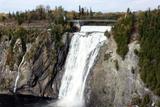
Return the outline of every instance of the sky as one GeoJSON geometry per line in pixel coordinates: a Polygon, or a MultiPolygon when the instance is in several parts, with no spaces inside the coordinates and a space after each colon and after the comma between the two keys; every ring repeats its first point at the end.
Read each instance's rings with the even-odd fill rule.
{"type": "Polygon", "coordinates": [[[160,0],[0,0],[0,12],[7,12],[31,10],[35,8],[36,8],[37,5],[41,5],[41,4],[45,6],[49,5],[52,8],[50,9],[54,9],[56,5],[57,6],[61,6],[66,10],[74,10],[78,11],[79,4],[80,5],[88,8],[92,8],[93,11],[111,12],[117,12],[126,11],[128,7],[133,11],[143,10],[147,10],[149,8],[153,9],[158,7],[159,4],[160,6],[160,0]]]}

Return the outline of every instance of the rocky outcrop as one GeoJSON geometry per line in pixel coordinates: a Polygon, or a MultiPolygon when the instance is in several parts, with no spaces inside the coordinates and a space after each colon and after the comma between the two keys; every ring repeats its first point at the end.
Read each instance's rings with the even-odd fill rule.
{"type": "Polygon", "coordinates": [[[113,38],[113,36],[109,37],[109,41],[104,47],[101,51],[98,61],[93,69],[90,81],[90,91],[91,89],[90,96],[90,101],[89,106],[92,107],[135,107],[139,105],[139,103],[142,103],[143,101],[144,96],[148,95],[150,98],[149,102],[144,106],[147,107],[154,107],[157,105],[155,105],[159,98],[146,88],[142,81],[141,81],[139,73],[139,68],[138,63],[139,59],[137,55],[135,54],[135,50],[139,50],[140,47],[138,41],[133,41],[128,45],[129,49],[129,50],[124,60],[116,53],[116,49],[117,47],[115,42],[113,38]]]}
{"type": "MultiPolygon", "coordinates": [[[[16,87],[16,93],[33,95],[38,96],[56,97],[57,91],[55,91],[57,87],[52,87],[54,81],[57,76],[57,73],[61,71],[63,68],[68,51],[71,37],[71,34],[67,33],[63,35],[63,41],[62,39],[61,44],[59,47],[55,47],[55,42],[51,40],[51,35],[46,31],[41,33],[41,34],[36,37],[35,36],[34,42],[27,42],[24,46],[22,39],[18,38],[13,42],[12,43],[13,40],[9,38],[9,36],[4,35],[1,37],[0,48],[0,93],[10,94],[13,93],[13,89],[16,87]],[[16,79],[19,74],[19,77],[16,85],[15,86],[16,79]],[[52,93],[55,92],[55,94],[52,93]]],[[[59,84],[60,81],[56,83],[59,84]]]]}
{"type": "MultiPolygon", "coordinates": [[[[34,37],[33,42],[27,42],[24,46],[24,42],[22,38],[12,39],[9,36],[3,35],[0,39],[0,93],[11,94],[13,93],[14,88],[16,88],[16,93],[31,95],[39,96],[43,96],[57,98],[60,86],[64,68],[65,61],[68,53],[70,41],[73,34],[68,33],[64,34],[60,45],[56,48],[55,42],[51,40],[51,35],[47,32],[43,32],[39,35],[34,37]]],[[[107,41],[105,45],[102,47],[96,62],[87,81],[85,93],[86,101],[89,107],[135,107],[143,103],[147,103],[142,107],[157,107],[156,105],[160,97],[156,96],[148,89],[145,86],[141,80],[139,73],[139,67],[138,65],[139,59],[136,53],[140,48],[138,41],[134,40],[128,45],[129,49],[127,54],[123,60],[116,52],[117,47],[112,35],[110,36],[107,41]]]]}

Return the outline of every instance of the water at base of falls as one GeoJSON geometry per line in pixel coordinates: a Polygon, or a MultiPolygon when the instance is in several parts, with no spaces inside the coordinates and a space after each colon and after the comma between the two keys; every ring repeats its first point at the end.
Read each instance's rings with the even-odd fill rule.
{"type": "Polygon", "coordinates": [[[65,71],[61,82],[61,86],[59,92],[59,100],[55,103],[51,105],[54,107],[56,104],[56,107],[81,107],[85,106],[84,96],[84,92],[86,80],[89,73],[94,64],[95,61],[100,49],[103,45],[106,40],[107,42],[106,36],[104,36],[104,33],[107,29],[109,32],[111,27],[105,26],[82,26],[80,32],[74,33],[74,37],[73,35],[70,45],[70,48],[65,65],[65,71]]]}
{"type": "Polygon", "coordinates": [[[48,106],[48,102],[52,100],[49,98],[39,97],[28,95],[19,95],[21,94],[14,95],[0,94],[0,107],[46,107],[47,104],[48,106]]]}

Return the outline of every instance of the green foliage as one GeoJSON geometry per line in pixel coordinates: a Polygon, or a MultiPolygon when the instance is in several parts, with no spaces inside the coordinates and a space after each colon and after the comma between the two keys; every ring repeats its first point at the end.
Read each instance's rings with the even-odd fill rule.
{"type": "Polygon", "coordinates": [[[45,7],[42,5],[38,5],[36,9],[31,11],[19,12],[18,11],[15,13],[11,13],[13,14],[9,13],[8,16],[8,18],[14,20],[16,20],[19,25],[20,25],[25,22],[26,22],[30,23],[31,21],[38,20],[45,20],[46,19],[51,20],[49,19],[54,17],[53,16],[52,12],[51,12],[49,7],[47,7],[49,6],[45,7]]]}
{"type": "Polygon", "coordinates": [[[64,33],[70,29],[70,27],[69,27],[65,24],[56,24],[52,23],[49,28],[50,28],[51,38],[51,40],[55,42],[56,48],[60,47],[61,45],[62,47],[62,38],[64,33]]]}
{"type": "Polygon", "coordinates": [[[51,35],[52,42],[53,40],[58,47],[61,45],[61,41],[63,33],[63,26],[61,24],[57,24],[56,26],[56,24],[52,24],[50,28],[51,28],[51,32],[50,30],[51,34],[51,35]]]}
{"type": "Polygon", "coordinates": [[[17,21],[18,25],[21,25],[25,20],[24,16],[25,18],[24,13],[22,13],[16,12],[16,14],[15,18],[17,21]]]}
{"type": "Polygon", "coordinates": [[[160,96],[160,88],[159,87],[155,89],[154,92],[156,95],[160,96]]]}
{"type": "Polygon", "coordinates": [[[139,55],[139,51],[136,49],[135,48],[134,53],[138,56],[139,55]]]}
{"type": "Polygon", "coordinates": [[[9,65],[11,71],[12,69],[13,71],[14,65],[14,56],[13,49],[10,47],[7,52],[6,61],[6,65],[9,65]]]}
{"type": "Polygon", "coordinates": [[[145,83],[147,87],[148,87],[155,92],[154,93],[160,96],[160,29],[160,10],[156,10],[152,11],[147,11],[139,14],[138,17],[139,32],[141,37],[140,36],[140,41],[141,49],[139,53],[138,54],[140,58],[139,64],[140,66],[140,74],[142,79],[145,83]]]}
{"type": "Polygon", "coordinates": [[[138,29],[140,36],[140,43],[141,47],[140,51],[135,50],[134,52],[140,57],[139,63],[140,69],[140,75],[142,79],[146,85],[148,87],[156,94],[160,96],[160,29],[160,9],[156,9],[152,11],[140,12],[140,13],[136,15],[136,19],[138,20],[135,20],[135,16],[133,14],[132,15],[129,9],[128,10],[127,15],[119,20],[118,22],[113,29],[113,31],[114,37],[118,47],[117,52],[120,55],[124,58],[124,57],[128,51],[128,46],[127,46],[130,41],[131,38],[130,37],[132,33],[133,28],[135,27],[134,24],[138,25],[138,29]]]}
{"type": "Polygon", "coordinates": [[[6,90],[10,85],[11,87],[11,83],[13,82],[13,79],[11,78],[4,78],[6,79],[2,78],[0,82],[0,91],[6,90]]]}
{"type": "Polygon", "coordinates": [[[110,34],[107,30],[105,33],[106,38],[107,37],[110,38],[110,34]]]}
{"type": "Polygon", "coordinates": [[[150,105],[151,101],[150,96],[147,94],[143,97],[142,102],[139,106],[142,107],[147,107],[147,105],[150,105]]]}
{"type": "Polygon", "coordinates": [[[115,60],[115,66],[118,72],[119,68],[119,65],[118,60],[115,60]]]}
{"type": "Polygon", "coordinates": [[[104,59],[105,61],[109,59],[109,58],[112,56],[108,53],[104,55],[104,59]]]}
{"type": "MultiPolygon", "coordinates": [[[[54,22],[59,23],[58,21],[63,21],[65,15],[65,18],[70,20],[75,19],[112,19],[116,20],[124,14],[123,11],[121,14],[120,12],[116,13],[105,13],[97,12],[93,12],[91,8],[89,9],[88,9],[85,7],[83,7],[79,6],[79,12],[73,11],[64,11],[64,10],[61,6],[59,7],[55,7],[54,11],[53,9],[52,11],[49,6],[46,6],[40,5],[35,8],[37,9],[29,10],[28,10],[24,12],[8,13],[6,19],[10,21],[17,21],[17,22],[20,26],[23,23],[30,23],[35,21],[36,20],[46,20],[50,22],[56,21],[54,22]]],[[[0,22],[2,18],[0,13],[0,20],[0,22]]]]}
{"type": "Polygon", "coordinates": [[[19,64],[21,60],[23,55],[25,54],[26,50],[26,45],[27,43],[31,43],[35,41],[36,37],[40,35],[41,33],[42,32],[38,30],[34,30],[30,29],[28,30],[21,27],[9,28],[11,27],[2,27],[4,28],[0,28],[0,36],[8,36],[8,40],[10,41],[10,45],[7,51],[7,54],[6,65],[9,65],[10,69],[13,70],[15,61],[16,61],[15,56],[17,54],[16,52],[16,48],[14,52],[13,50],[14,45],[15,47],[15,43],[18,38],[21,40],[22,49],[22,53],[18,56],[16,57],[18,57],[17,62],[17,64],[19,64]]]}
{"type": "Polygon", "coordinates": [[[3,22],[7,19],[7,17],[3,15],[0,15],[0,21],[3,22]]]}
{"type": "Polygon", "coordinates": [[[144,98],[140,98],[140,96],[137,96],[132,99],[132,105],[138,105],[140,107],[150,107],[151,103],[151,100],[149,95],[147,94],[142,97],[144,98]]]}
{"type": "Polygon", "coordinates": [[[160,101],[158,101],[157,106],[160,107],[160,101]]]}
{"type": "MultiPolygon", "coordinates": [[[[10,65],[9,66],[12,71],[14,66],[15,61],[15,57],[14,57],[16,53],[14,51],[13,53],[13,48],[15,44],[15,43],[18,38],[21,39],[22,47],[22,51],[23,51],[22,55],[26,52],[26,39],[27,31],[23,28],[19,27],[14,29],[8,28],[5,29],[4,27],[2,34],[8,36],[9,36],[10,40],[11,41],[10,46],[7,52],[7,53],[6,65],[10,65]]],[[[22,57],[23,56],[19,56],[18,60],[18,64],[19,64],[22,58],[22,57]]]]}
{"type": "Polygon", "coordinates": [[[90,18],[88,17],[93,17],[93,12],[91,8],[89,9],[91,10],[84,8],[86,7],[83,7],[79,6],[79,18],[88,18],[86,17],[90,18]]]}
{"type": "Polygon", "coordinates": [[[26,50],[26,43],[27,39],[26,41],[27,35],[27,30],[23,29],[25,28],[19,27],[21,28],[17,28],[15,32],[15,34],[16,38],[20,38],[22,43],[22,51],[25,52],[26,50]]]}
{"type": "Polygon", "coordinates": [[[46,18],[47,14],[46,16],[46,10],[44,6],[42,5],[38,5],[40,6],[37,6],[36,10],[39,20],[47,19],[46,18]]]}
{"type": "Polygon", "coordinates": [[[117,43],[117,48],[118,46],[117,50],[117,53],[124,59],[125,56],[128,51],[128,45],[132,31],[131,33],[133,25],[133,14],[129,13],[127,13],[125,17],[123,17],[117,21],[119,22],[114,26],[113,30],[114,38],[117,43]]]}
{"type": "Polygon", "coordinates": [[[65,14],[64,9],[60,6],[61,7],[56,7],[56,9],[54,11],[53,15],[54,19],[52,21],[56,24],[64,24],[65,20],[64,21],[65,14]]]}
{"type": "Polygon", "coordinates": [[[52,22],[49,27],[50,29],[51,37],[52,41],[54,41],[57,49],[59,47],[62,45],[61,40],[64,33],[70,29],[69,25],[66,23],[64,18],[65,14],[64,9],[62,7],[58,7],[58,9],[56,6],[56,8],[53,15],[54,16],[54,20],[52,22]]]}
{"type": "Polygon", "coordinates": [[[131,105],[140,105],[142,102],[142,98],[141,100],[140,96],[137,96],[133,98],[131,103],[133,104],[131,105]]]}
{"type": "Polygon", "coordinates": [[[0,30],[0,41],[1,43],[1,39],[3,35],[1,29],[0,30]]]}

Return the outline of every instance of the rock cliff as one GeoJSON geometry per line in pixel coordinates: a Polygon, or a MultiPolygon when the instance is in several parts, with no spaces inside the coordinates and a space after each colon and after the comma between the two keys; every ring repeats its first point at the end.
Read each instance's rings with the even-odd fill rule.
{"type": "Polygon", "coordinates": [[[128,45],[129,49],[129,50],[124,60],[116,53],[117,46],[113,38],[113,36],[112,35],[109,39],[109,40],[101,50],[101,52],[99,56],[99,58],[93,69],[90,79],[90,89],[89,87],[90,97],[89,106],[92,107],[136,107],[145,103],[143,107],[156,107],[156,104],[159,98],[152,93],[149,89],[147,89],[141,79],[140,79],[138,62],[139,60],[138,56],[136,54],[135,50],[139,50],[140,48],[138,41],[133,41],[128,45]],[[148,97],[148,101],[147,103],[143,100],[148,97]]]}
{"type": "Polygon", "coordinates": [[[53,84],[56,85],[60,82],[54,83],[52,82],[57,78],[57,73],[63,70],[63,66],[68,52],[70,40],[71,38],[71,34],[67,33],[64,34],[59,47],[55,47],[55,42],[51,40],[51,36],[49,32],[45,31],[42,31],[41,33],[34,37],[33,42],[29,41],[24,44],[21,38],[16,38],[13,43],[13,37],[12,39],[7,35],[3,35],[1,36],[0,49],[0,93],[10,94],[13,93],[14,88],[16,88],[16,93],[33,95],[38,96],[56,97],[57,93],[56,86],[53,89],[53,84]],[[17,78],[17,85],[15,85],[16,80],[17,78]],[[16,77],[19,76],[19,78],[16,77]]]}

